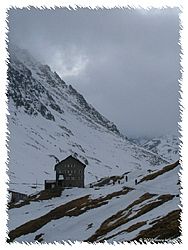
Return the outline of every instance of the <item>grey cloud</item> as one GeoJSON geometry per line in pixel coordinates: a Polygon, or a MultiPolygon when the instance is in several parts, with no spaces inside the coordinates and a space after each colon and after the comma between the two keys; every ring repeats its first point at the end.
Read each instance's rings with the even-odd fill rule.
{"type": "Polygon", "coordinates": [[[149,136],[167,133],[176,133],[179,118],[178,97],[180,70],[179,58],[180,48],[178,44],[179,36],[179,10],[167,8],[161,10],[153,9],[149,11],[144,10],[124,9],[99,10],[79,9],[75,11],[66,9],[46,10],[38,10],[34,9],[24,10],[13,9],[9,11],[9,40],[18,44],[22,47],[27,49],[36,57],[44,63],[49,64],[53,70],[56,70],[67,83],[72,85],[84,95],[86,99],[104,115],[113,121],[129,136],[149,135],[149,136]]]}

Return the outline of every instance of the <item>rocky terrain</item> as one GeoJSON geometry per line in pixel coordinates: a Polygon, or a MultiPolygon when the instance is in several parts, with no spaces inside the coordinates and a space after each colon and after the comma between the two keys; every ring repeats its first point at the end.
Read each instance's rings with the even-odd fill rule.
{"type": "Polygon", "coordinates": [[[9,85],[7,90],[9,115],[8,120],[9,136],[8,140],[9,156],[9,189],[30,195],[27,199],[13,204],[9,204],[9,220],[8,224],[9,234],[8,241],[49,242],[67,240],[76,240],[92,242],[115,241],[129,241],[142,238],[167,239],[176,239],[180,236],[179,225],[180,204],[179,195],[180,183],[178,173],[180,167],[178,159],[167,157],[149,142],[144,145],[140,146],[127,139],[127,135],[122,135],[117,126],[106,118],[87,102],[85,98],[70,85],[66,84],[56,73],[51,71],[50,67],[35,60],[28,52],[13,45],[9,45],[10,58],[8,72],[9,85]],[[56,162],[65,158],[71,154],[86,164],[85,175],[85,188],[77,188],[58,190],[44,191],[44,179],[55,179],[54,166],[56,162]]]}

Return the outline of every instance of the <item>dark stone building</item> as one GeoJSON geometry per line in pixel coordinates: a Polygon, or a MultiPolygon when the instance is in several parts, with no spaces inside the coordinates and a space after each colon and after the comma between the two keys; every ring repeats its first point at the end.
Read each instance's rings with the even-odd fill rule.
{"type": "Polygon", "coordinates": [[[56,176],[56,180],[45,180],[45,189],[50,189],[56,187],[84,187],[84,170],[86,166],[85,164],[84,164],[80,161],[72,156],[70,156],[55,165],[56,176]]]}
{"type": "Polygon", "coordinates": [[[56,177],[56,182],[58,186],[73,187],[84,187],[84,170],[86,166],[85,164],[84,164],[80,161],[72,156],[70,156],[55,165],[56,177]]]}

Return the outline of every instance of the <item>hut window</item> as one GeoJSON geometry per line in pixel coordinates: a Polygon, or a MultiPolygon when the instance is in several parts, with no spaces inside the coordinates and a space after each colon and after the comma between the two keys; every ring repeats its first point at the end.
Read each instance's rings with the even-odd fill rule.
{"type": "Polygon", "coordinates": [[[59,180],[64,180],[64,176],[63,175],[59,175],[59,180]]]}

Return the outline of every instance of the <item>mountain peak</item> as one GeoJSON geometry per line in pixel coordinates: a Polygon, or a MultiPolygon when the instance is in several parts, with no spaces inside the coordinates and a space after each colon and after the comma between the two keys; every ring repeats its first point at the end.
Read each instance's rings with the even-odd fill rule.
{"type": "Polygon", "coordinates": [[[39,113],[47,119],[55,121],[55,116],[53,113],[53,109],[61,114],[63,113],[63,108],[60,108],[61,104],[61,100],[66,99],[68,103],[72,103],[72,108],[86,116],[90,119],[96,123],[106,128],[110,131],[121,135],[115,124],[111,122],[98,112],[95,108],[88,104],[84,97],[70,85],[68,86],[59,76],[56,72],[52,72],[50,67],[48,65],[44,65],[40,63],[31,56],[27,50],[21,49],[15,45],[10,45],[9,48],[10,58],[10,62],[8,72],[8,79],[10,83],[8,91],[8,97],[11,97],[15,103],[17,108],[24,107],[25,112],[31,115],[35,114],[35,116],[39,113]]]}
{"type": "MultiPolygon", "coordinates": [[[[52,72],[48,65],[43,65],[37,61],[24,50],[17,48],[10,51],[10,60],[8,70],[8,78],[9,82],[7,94],[8,96],[8,106],[10,114],[9,121],[10,138],[9,143],[10,149],[17,148],[17,142],[19,141],[19,149],[15,150],[10,150],[10,156],[11,181],[21,178],[23,183],[28,182],[36,182],[36,177],[41,185],[48,174],[53,178],[54,159],[61,159],[65,158],[69,155],[75,155],[84,162],[88,163],[86,178],[86,183],[97,180],[103,176],[114,175],[117,171],[122,173],[138,167],[138,171],[145,172],[141,166],[154,166],[168,163],[156,154],[132,144],[125,137],[121,135],[115,124],[99,113],[92,105],[88,104],[85,98],[74,88],[70,85],[68,85],[59,77],[57,73],[52,72]],[[20,169],[25,169],[24,176],[20,177],[17,173],[20,173],[20,169]]],[[[32,185],[28,185],[28,190],[30,190],[32,185]]],[[[27,188],[20,183],[20,187],[27,188]]]]}

